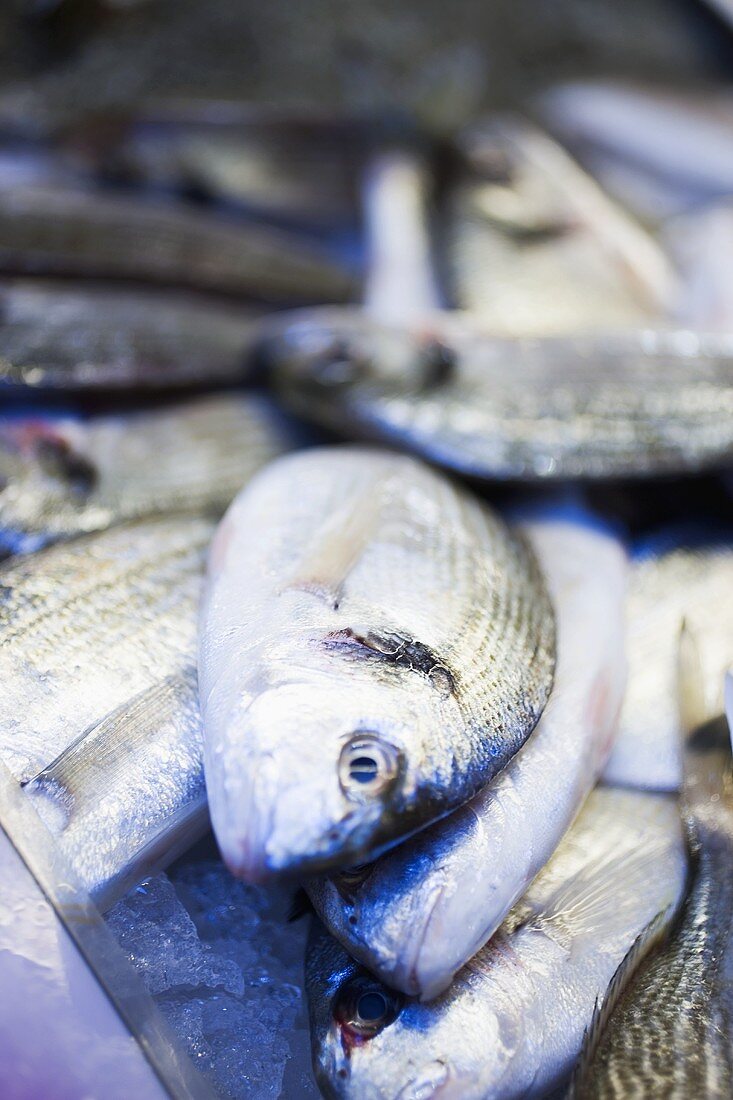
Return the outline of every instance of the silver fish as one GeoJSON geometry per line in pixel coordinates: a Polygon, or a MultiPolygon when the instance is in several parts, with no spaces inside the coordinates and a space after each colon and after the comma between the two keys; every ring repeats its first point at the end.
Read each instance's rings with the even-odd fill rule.
{"type": "Polygon", "coordinates": [[[514,340],[494,337],[464,318],[437,315],[409,328],[375,324],[374,319],[324,309],[274,321],[262,343],[280,396],[297,413],[339,432],[395,445],[476,478],[526,480],[636,478],[687,473],[726,465],[733,455],[733,341],[728,336],[698,335],[688,331],[652,331],[514,340]]]}
{"type": "Polygon", "coordinates": [[[678,630],[684,617],[698,637],[706,692],[711,713],[722,706],[722,686],[724,674],[733,661],[733,533],[727,529],[671,528],[642,541],[637,547],[632,571],[627,612],[627,643],[629,679],[616,742],[604,775],[608,782],[664,790],[677,790],[681,774],[679,718],[676,697],[676,650],[678,630]]]}
{"type": "Polygon", "coordinates": [[[469,170],[462,173],[449,198],[447,264],[457,305],[478,316],[486,329],[498,335],[535,336],[642,324],[663,312],[676,288],[676,277],[672,264],[652,236],[621,209],[557,142],[522,118],[500,117],[472,126],[459,139],[469,170]]]}
{"type": "Polygon", "coordinates": [[[258,475],[229,509],[213,543],[202,613],[199,670],[206,745],[207,786],[213,824],[224,858],[235,873],[254,880],[275,874],[315,872],[350,865],[371,856],[467,800],[507,763],[536,725],[551,689],[555,647],[553,610],[533,553],[486,506],[415,460],[375,450],[331,446],[279,459],[258,475]]]}
{"type": "Polygon", "coordinates": [[[191,295],[154,290],[110,289],[91,283],[54,282],[43,280],[13,280],[0,283],[0,385],[37,390],[84,390],[159,389],[225,382],[240,382],[246,377],[245,358],[256,331],[255,314],[250,308],[201,301],[191,295]]]}
{"type": "Polygon", "coordinates": [[[0,569],[0,673],[4,685],[0,705],[0,757],[27,792],[87,890],[107,906],[138,876],[158,867],[206,830],[207,817],[201,753],[201,729],[195,689],[196,616],[205,552],[214,527],[207,519],[175,517],[124,525],[10,562],[0,569]]]}
{"type": "Polygon", "coordinates": [[[101,415],[87,421],[45,416],[0,417],[0,551],[23,552],[35,550],[54,541],[105,528],[122,521],[162,513],[188,512],[221,515],[241,487],[259,467],[296,445],[300,436],[263,397],[240,395],[202,398],[173,407],[118,416],[101,415]]]}
{"type": "Polygon", "coordinates": [[[0,270],[13,274],[32,274],[132,280],[239,296],[252,294],[259,299],[290,302],[349,299],[357,289],[354,272],[338,262],[324,249],[293,233],[201,211],[187,204],[134,199],[86,189],[36,186],[0,189],[0,270]]]}
{"type": "Polygon", "coordinates": [[[667,923],[681,900],[685,881],[685,854],[676,805],[666,796],[602,789],[592,792],[583,811],[553,857],[491,941],[460,971],[450,989],[430,1005],[393,993],[352,960],[322,929],[314,932],[306,962],[315,1071],[326,1096],[367,1100],[402,1100],[437,1097],[470,1100],[544,1096],[564,1082],[576,1059],[597,998],[603,995],[614,972],[634,940],[660,912],[667,923]]]}
{"type": "MultiPolygon", "coordinates": [[[[576,1096],[668,1098],[729,1097],[733,1092],[733,924],[733,778],[729,721],[722,715],[710,720],[695,643],[689,633],[683,640],[680,675],[682,720],[686,733],[683,750],[682,810],[692,856],[692,884],[682,914],[667,944],[637,968],[636,979],[623,990],[623,978],[634,958],[623,964],[591,1029],[575,1084],[576,1096]]],[[[733,681],[727,680],[728,719],[733,715],[733,681]]]]}
{"type": "Polygon", "coordinates": [[[307,889],[323,922],[353,955],[389,986],[428,1001],[447,988],[456,972],[484,945],[551,855],[595,781],[609,751],[623,695],[625,676],[623,611],[626,577],[625,554],[614,536],[590,526],[591,518],[553,519],[551,515],[519,528],[528,536],[545,575],[556,612],[558,649],[553,691],[532,737],[494,781],[461,809],[381,858],[376,864],[355,868],[333,879],[309,882],[307,889]]]}

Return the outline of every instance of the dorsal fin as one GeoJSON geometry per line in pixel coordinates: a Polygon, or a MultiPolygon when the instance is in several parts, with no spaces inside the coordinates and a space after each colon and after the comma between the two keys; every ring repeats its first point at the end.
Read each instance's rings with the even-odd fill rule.
{"type": "Polygon", "coordinates": [[[656,914],[636,938],[622,961],[617,968],[602,999],[597,997],[591,1020],[584,1033],[582,1049],[574,1070],[566,1095],[566,1100],[582,1100],[586,1092],[588,1077],[600,1043],[610,1020],[617,1007],[622,995],[633,979],[643,961],[666,937],[674,912],[674,905],[656,914]]]}

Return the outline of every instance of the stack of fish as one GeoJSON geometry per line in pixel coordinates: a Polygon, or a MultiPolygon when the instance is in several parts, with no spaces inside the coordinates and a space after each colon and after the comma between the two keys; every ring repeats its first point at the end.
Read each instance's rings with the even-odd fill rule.
{"type": "MultiPolygon", "coordinates": [[[[593,101],[566,86],[535,105],[570,148],[521,118],[494,118],[455,134],[448,183],[437,189],[436,152],[424,136],[332,123],[145,117],[71,141],[67,134],[0,189],[0,383],[7,398],[0,425],[1,773],[43,820],[54,856],[101,910],[190,847],[211,825],[228,868],[247,882],[302,884],[315,912],[306,965],[316,1079],[327,1096],[389,1098],[542,1096],[569,1084],[575,1096],[727,1096],[733,1088],[732,892],[733,776],[721,688],[733,655],[731,531],[688,524],[649,533],[649,500],[665,519],[689,518],[663,479],[697,476],[696,493],[726,493],[719,473],[733,463],[733,329],[718,261],[689,248],[694,225],[727,224],[733,139],[702,181],[644,147],[613,176],[615,88],[599,88],[596,115],[575,108],[593,101]],[[323,161],[342,244],[361,198],[368,250],[361,278],[336,249],[316,195],[323,161]],[[312,151],[278,190],[261,184],[262,148],[280,168],[296,143],[312,151]],[[653,185],[670,200],[659,225],[643,211],[653,185]],[[99,185],[101,159],[125,176],[126,188],[99,185]],[[210,208],[183,196],[193,183],[221,204],[210,208]],[[595,163],[601,183],[570,152],[595,163]]],[[[647,110],[671,113],[668,103],[634,91],[647,110]]]]}

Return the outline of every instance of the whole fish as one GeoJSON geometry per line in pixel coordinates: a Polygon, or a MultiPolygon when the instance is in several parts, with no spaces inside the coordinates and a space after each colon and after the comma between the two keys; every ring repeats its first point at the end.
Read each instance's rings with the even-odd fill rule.
{"type": "Polygon", "coordinates": [[[204,557],[214,526],[208,519],[170,516],[121,526],[6,563],[0,570],[0,671],[4,686],[0,703],[0,758],[24,787],[88,891],[103,905],[111,904],[133,881],[173,858],[205,830],[207,819],[201,748],[201,728],[195,688],[196,620],[204,557]]]}
{"type": "Polygon", "coordinates": [[[54,282],[43,280],[7,280],[0,284],[0,386],[45,390],[159,389],[241,381],[245,376],[246,353],[255,334],[254,313],[246,307],[203,302],[192,296],[156,290],[108,289],[92,283],[54,282]]]}
{"type": "MultiPolygon", "coordinates": [[[[692,857],[692,884],[680,918],[667,944],[639,966],[633,984],[623,980],[637,962],[633,956],[622,965],[590,1030],[575,1082],[575,1095],[604,1098],[636,1095],[653,1098],[729,1097],[733,1092],[733,886],[730,872],[733,861],[733,780],[729,723],[723,715],[710,719],[697,655],[689,634],[683,641],[680,681],[684,724],[682,810],[692,857]]],[[[733,682],[729,679],[726,689],[729,718],[733,711],[733,682]]]]}
{"type": "Polygon", "coordinates": [[[239,296],[252,295],[261,300],[293,302],[348,299],[357,290],[353,272],[335,260],[325,248],[308,242],[296,234],[198,210],[194,205],[132,198],[82,188],[38,187],[0,188],[0,270],[11,274],[58,275],[103,279],[132,280],[239,296]]]}
{"type": "Polygon", "coordinates": [[[14,418],[0,416],[0,552],[28,552],[55,541],[148,515],[179,512],[221,514],[242,486],[258,468],[298,443],[298,434],[265,399],[257,396],[235,395],[203,398],[172,407],[117,416],[102,415],[85,421],[70,418],[27,415],[14,418]]]}
{"type": "Polygon", "coordinates": [[[500,335],[532,336],[636,325],[663,313],[677,283],[673,267],[657,242],[606,195],[561,146],[536,127],[519,118],[498,117],[470,128],[458,138],[467,164],[449,198],[447,262],[457,305],[479,316],[486,329],[500,335]]]}
{"type": "Polygon", "coordinates": [[[375,450],[331,446],[280,459],[256,476],[227,512],[213,544],[202,614],[199,670],[206,750],[207,785],[213,826],[225,859],[235,873],[253,881],[274,874],[317,872],[350,865],[375,854],[466,801],[502,769],[533,730],[551,690],[555,645],[553,610],[539,569],[529,547],[483,504],[415,460],[375,450]]]}
{"type": "Polygon", "coordinates": [[[733,458],[733,343],[729,337],[660,330],[515,340],[494,337],[465,319],[435,316],[409,328],[375,324],[374,318],[322,310],[273,321],[262,343],[279,395],[298,414],[338,432],[394,445],[476,478],[538,480],[633,478],[684,474],[723,466],[733,458]]]}
{"type": "Polygon", "coordinates": [[[676,806],[667,796],[601,789],[592,793],[578,819],[550,861],[494,937],[459,973],[450,989],[429,1005],[393,992],[356,963],[318,925],[314,930],[306,961],[315,1072],[326,1096],[372,1100],[442,1097],[466,1100],[545,1096],[564,1082],[576,1059],[597,998],[603,994],[622,957],[651,920],[668,923],[682,897],[685,879],[685,855],[676,806]]]}
{"type": "Polygon", "coordinates": [[[680,734],[676,692],[677,637],[683,617],[696,633],[711,712],[723,705],[721,689],[724,673],[733,662],[733,531],[722,526],[715,528],[669,528],[639,541],[634,554],[627,610],[627,644],[629,680],[619,726],[619,734],[604,774],[607,782],[665,790],[676,790],[680,781],[680,734]]]}
{"type": "Polygon", "coordinates": [[[350,952],[389,986],[428,1000],[446,989],[455,974],[490,938],[510,909],[550,857],[598,775],[609,750],[622,700],[625,676],[623,627],[626,568],[624,551],[612,535],[591,526],[592,517],[582,514],[574,520],[548,517],[520,526],[533,546],[553,599],[557,623],[557,665],[552,693],[533,736],[495,780],[464,807],[381,858],[376,864],[358,867],[332,879],[309,882],[308,891],[322,920],[350,952]]]}

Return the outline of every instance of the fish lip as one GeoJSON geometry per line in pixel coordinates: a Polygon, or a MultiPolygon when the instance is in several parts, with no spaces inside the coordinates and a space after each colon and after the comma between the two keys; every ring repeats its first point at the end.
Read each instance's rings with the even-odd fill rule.
{"type": "Polygon", "coordinates": [[[421,958],[429,930],[435,914],[445,895],[445,882],[433,888],[431,900],[419,933],[415,929],[415,933],[411,938],[411,948],[403,963],[397,957],[395,964],[385,976],[389,982],[402,992],[410,996],[419,996],[421,1000],[428,1000],[440,993],[447,983],[443,983],[441,987],[434,991],[430,982],[426,983],[422,976],[421,958]]]}

